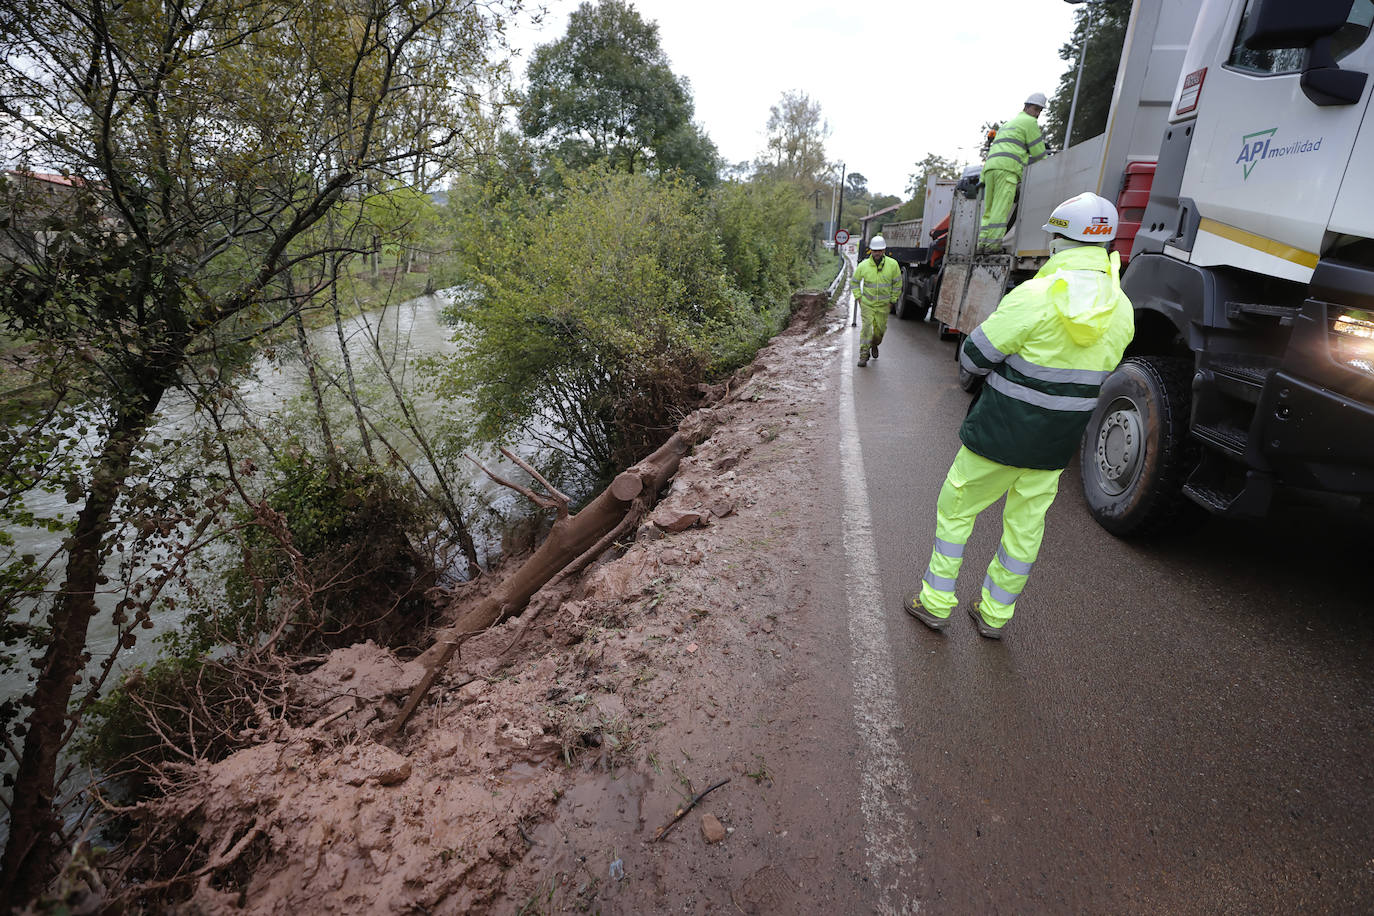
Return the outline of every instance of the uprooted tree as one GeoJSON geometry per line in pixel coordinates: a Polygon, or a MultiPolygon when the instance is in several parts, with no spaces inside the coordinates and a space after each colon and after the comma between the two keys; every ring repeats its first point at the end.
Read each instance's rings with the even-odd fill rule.
{"type": "MultiPolygon", "coordinates": [[[[39,569],[27,558],[0,556],[5,582],[43,606],[25,633],[40,650],[32,690],[6,723],[6,746],[19,760],[9,798],[10,828],[0,868],[0,904],[21,903],[40,891],[56,861],[58,760],[99,684],[73,698],[90,654],[86,635],[96,614],[148,615],[148,604],[103,606],[107,561],[122,545],[139,475],[153,466],[147,434],[168,391],[183,387],[204,400],[225,375],[221,364],[266,330],[288,323],[301,302],[333,281],[338,259],[370,249],[372,238],[310,232],[331,212],[372,188],[443,172],[470,149],[470,126],[482,123],[476,88],[490,77],[487,51],[515,0],[205,0],[200,3],[86,0],[51,3],[23,0],[0,10],[0,101],[9,147],[34,170],[61,174],[64,200],[39,199],[28,171],[8,185],[0,294],[0,319],[11,336],[31,343],[37,405],[16,419],[39,446],[5,451],[0,498],[14,517],[26,517],[16,500],[34,485],[61,488],[80,506],[57,560],[39,569]],[[88,419],[78,437],[71,433],[74,414],[88,419]]],[[[122,644],[133,641],[134,627],[117,619],[122,644]]]]}

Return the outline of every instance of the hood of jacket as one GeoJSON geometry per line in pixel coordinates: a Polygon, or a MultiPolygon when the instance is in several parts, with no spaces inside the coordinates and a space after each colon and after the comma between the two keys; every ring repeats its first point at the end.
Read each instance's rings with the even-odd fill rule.
{"type": "Polygon", "coordinates": [[[1081,347],[1098,341],[1109,327],[1121,293],[1119,282],[1120,255],[1095,246],[1082,246],[1055,254],[1039,273],[1050,280],[1048,299],[1070,339],[1081,347]]]}

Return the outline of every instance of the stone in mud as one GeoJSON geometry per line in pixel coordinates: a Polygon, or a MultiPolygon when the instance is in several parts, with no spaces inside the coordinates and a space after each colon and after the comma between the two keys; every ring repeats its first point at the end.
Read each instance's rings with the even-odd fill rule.
{"type": "Polygon", "coordinates": [[[715,815],[707,813],[701,816],[701,828],[703,836],[707,843],[712,844],[722,842],[726,836],[726,829],[715,815]]]}
{"type": "Polygon", "coordinates": [[[675,509],[667,506],[661,506],[652,514],[652,519],[655,525],[670,533],[678,533],[698,525],[705,524],[706,520],[701,512],[675,509]]]}
{"type": "Polygon", "coordinates": [[[346,751],[339,770],[340,778],[349,785],[360,786],[370,781],[383,786],[390,786],[402,783],[411,776],[411,764],[406,758],[384,746],[374,745],[346,751]]]}

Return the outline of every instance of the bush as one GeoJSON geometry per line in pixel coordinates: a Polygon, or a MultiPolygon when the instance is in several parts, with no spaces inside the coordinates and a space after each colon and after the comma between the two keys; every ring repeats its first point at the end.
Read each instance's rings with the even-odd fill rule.
{"type": "Polygon", "coordinates": [[[650,451],[676,422],[674,408],[690,400],[692,389],[718,361],[718,330],[753,321],[747,298],[729,284],[707,208],[693,183],[680,178],[653,178],[592,169],[565,175],[565,190],[537,206],[527,198],[505,200],[490,213],[471,215],[479,224],[465,234],[482,239],[482,245],[468,253],[468,274],[478,291],[478,300],[457,310],[463,347],[445,371],[445,392],[469,399],[479,438],[503,442],[522,432],[571,460],[594,478],[602,478],[650,451]]]}

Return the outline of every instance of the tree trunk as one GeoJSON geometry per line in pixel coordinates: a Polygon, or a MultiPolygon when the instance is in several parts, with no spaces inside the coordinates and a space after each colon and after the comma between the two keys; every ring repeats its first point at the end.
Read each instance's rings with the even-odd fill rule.
{"type": "Polygon", "coordinates": [[[340,478],[339,457],[323,398],[323,394],[318,378],[317,368],[298,306],[294,311],[294,322],[299,346],[313,397],[313,401],[325,446],[326,458],[326,465],[331,483],[337,484],[340,478]]]}
{"type": "MultiPolygon", "coordinates": [[[[66,579],[61,585],[48,618],[53,638],[44,656],[35,687],[14,788],[9,836],[0,865],[0,908],[22,905],[40,893],[53,872],[58,852],[54,838],[59,825],[53,807],[57,758],[62,745],[71,694],[82,673],[89,623],[98,611],[95,598],[102,569],[102,542],[112,527],[111,515],[130,471],[132,455],[150,425],[166,386],[162,381],[148,381],[121,410],[93,472],[87,498],[70,539],[66,579]]],[[[166,378],[166,368],[149,369],[144,378],[166,378]]]]}
{"type": "Polygon", "coordinates": [[[650,456],[620,475],[590,503],[575,515],[560,517],[535,553],[490,594],[461,616],[454,625],[439,633],[435,644],[419,657],[429,666],[426,675],[413,691],[401,713],[386,732],[384,740],[390,740],[399,732],[464,639],[521,611],[536,592],[560,572],[599,544],[604,536],[616,529],[637,499],[651,499],[676,472],[682,458],[697,440],[694,436],[679,431],[650,456]]]}
{"type": "MultiPolygon", "coordinates": [[[[330,294],[331,305],[348,387],[349,396],[358,424],[358,428],[364,450],[369,462],[374,465],[377,463],[372,446],[371,438],[358,394],[346,338],[344,333],[336,286],[331,285],[330,294]]],[[[337,270],[334,279],[337,283],[337,270]]]]}

